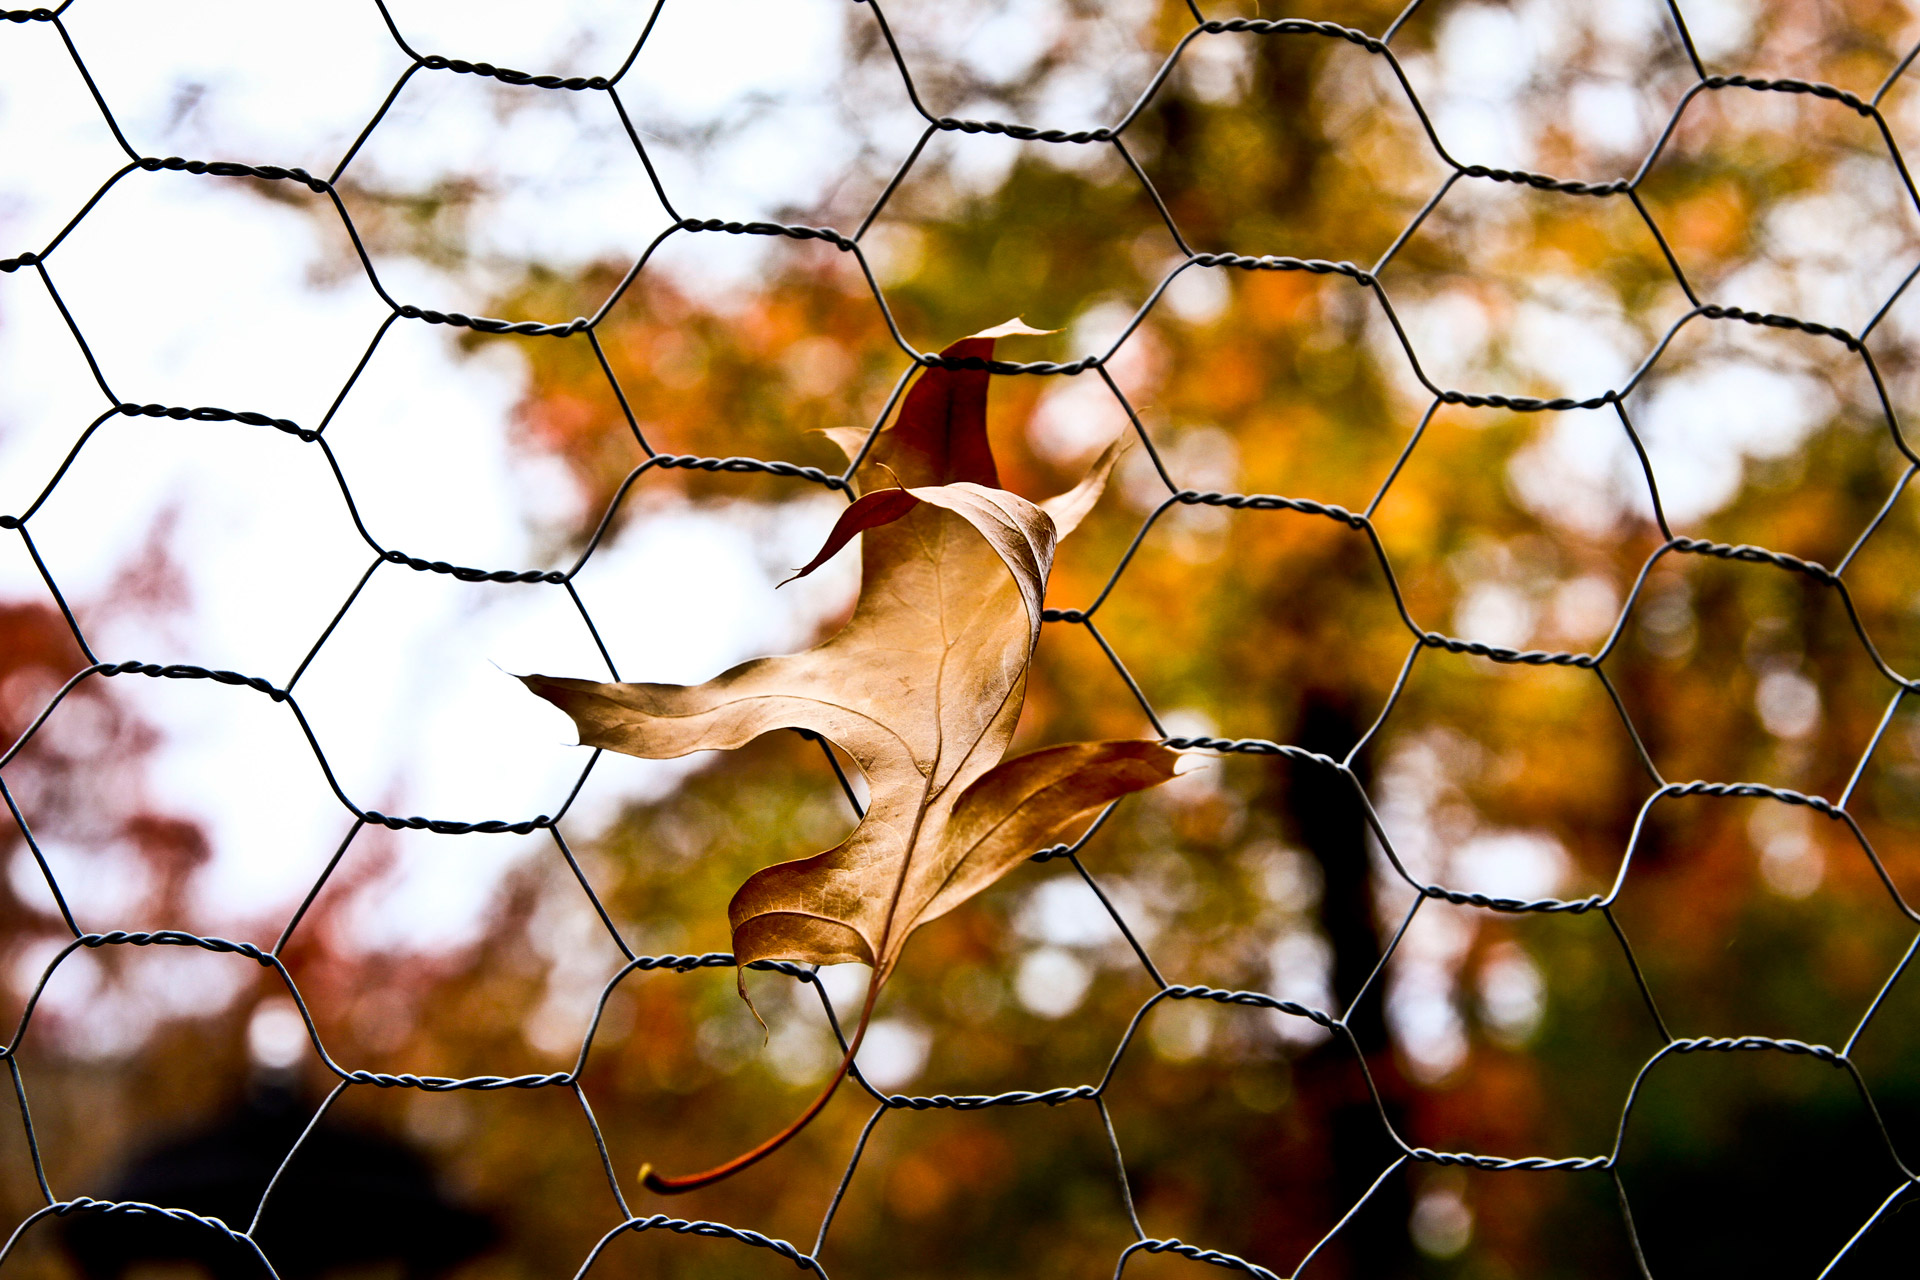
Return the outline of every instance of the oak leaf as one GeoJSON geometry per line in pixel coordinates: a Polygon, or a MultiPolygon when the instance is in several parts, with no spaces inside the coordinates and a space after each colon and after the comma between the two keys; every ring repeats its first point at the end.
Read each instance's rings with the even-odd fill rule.
{"type": "MultiPolygon", "coordinates": [[[[583,744],[655,759],[739,747],[770,730],[796,728],[820,735],[848,753],[869,780],[870,806],[843,844],[821,854],[768,867],[744,882],[728,907],[737,964],[768,960],[872,965],[867,997],[841,1069],[799,1120],[766,1143],[718,1168],[682,1179],[643,1174],[651,1190],[676,1193],[714,1182],[770,1154],[825,1106],[857,1052],[875,1002],[914,930],[977,895],[1072,823],[1120,797],[1170,779],[1181,757],[1154,740],[1062,744],[1003,762],[1021,710],[1057,538],[1071,531],[1098,498],[1120,448],[1116,440],[1077,488],[1039,505],[1001,488],[984,426],[989,372],[942,366],[921,373],[892,424],[877,434],[859,469],[859,492],[802,576],[861,535],[862,584],[854,612],[842,630],[812,650],[749,661],[695,687],[526,676],[525,684],[573,717],[583,744]]],[[[990,360],[996,336],[1029,330],[1016,324],[960,341],[943,354],[990,360]]],[[[831,433],[856,458],[864,432],[831,433]]]]}

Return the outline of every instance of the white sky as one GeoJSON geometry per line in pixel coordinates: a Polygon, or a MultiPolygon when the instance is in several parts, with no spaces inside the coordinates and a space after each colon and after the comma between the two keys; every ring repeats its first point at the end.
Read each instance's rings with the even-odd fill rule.
{"type": "MultiPolygon", "coordinates": [[[[102,656],[231,668],[284,683],[371,560],[319,450],[268,428],[113,418],[95,434],[30,528],[102,656]],[[114,577],[158,530],[185,576],[189,606],[155,617],[111,608],[114,577]]],[[[136,173],[121,181],[48,263],[118,398],[245,409],[316,424],[387,311],[361,276],[337,277],[331,224],[214,178],[136,173]]],[[[551,586],[473,585],[384,566],[297,689],[340,782],[362,806],[455,819],[524,818],[557,806],[584,760],[565,718],[525,693],[505,671],[599,674],[604,668],[564,590],[551,586]]],[[[81,2],[70,15],[74,38],[128,137],[141,153],[330,168],[405,65],[372,8],[206,4],[189,24],[154,7],[81,2]]],[[[526,375],[509,349],[462,358],[445,328],[398,323],[328,432],[367,526],[387,547],[483,568],[547,568],[544,534],[581,502],[560,464],[513,449],[507,427],[526,375]]],[[[406,185],[477,175],[507,194],[482,203],[475,248],[492,259],[541,257],[565,266],[637,249],[665,219],[602,94],[547,94],[501,118],[492,82],[444,73],[420,73],[364,156],[360,179],[406,185]]],[[[796,646],[850,591],[846,571],[771,591],[786,567],[806,560],[834,509],[828,498],[787,509],[650,514],[603,548],[578,585],[625,675],[695,681],[753,654],[796,646]]],[[[165,734],[155,773],[158,806],[205,822],[217,859],[197,883],[207,927],[255,922],[296,902],[348,826],[289,714],[257,695],[207,684],[122,679],[114,689],[165,734]]],[[[0,28],[0,255],[40,247],[121,159],[50,26],[0,28]]],[[[634,69],[632,101],[689,125],[724,114],[749,88],[821,97],[835,72],[837,4],[737,3],[730,57],[676,51],[672,42],[707,26],[686,4],[654,34],[662,49],[634,69]]],[[[33,272],[0,276],[0,510],[22,511],[105,402],[33,272]]],[[[395,14],[418,49],[542,72],[611,73],[637,33],[635,5],[400,5],[395,14]]],[[[402,834],[402,876],[365,921],[368,943],[444,944],[471,928],[505,866],[538,848],[529,839],[402,834]]],[[[705,174],[669,155],[661,164],[699,208],[748,218],[801,198],[808,154],[750,133],[705,174]]],[[[686,765],[604,760],[579,808],[578,832],[605,822],[622,796],[665,787],[686,765]]],[[[380,265],[395,296],[429,307],[478,307],[490,281],[400,260],[380,265]]],[[[54,843],[49,852],[74,881],[85,925],[113,928],[111,883],[126,867],[54,843]]],[[[0,549],[0,597],[44,598],[31,564],[11,534],[0,549]]]]}

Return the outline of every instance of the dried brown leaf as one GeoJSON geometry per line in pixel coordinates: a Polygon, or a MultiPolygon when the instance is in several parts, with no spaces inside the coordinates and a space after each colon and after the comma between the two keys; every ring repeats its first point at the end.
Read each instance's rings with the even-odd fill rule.
{"type": "MultiPolygon", "coordinates": [[[[851,755],[869,780],[869,810],[842,844],[821,854],[768,867],[744,882],[728,907],[736,961],[863,962],[875,970],[847,1060],[856,1052],[877,996],[914,930],[980,892],[1069,824],[1122,796],[1172,777],[1179,756],[1154,741],[1081,742],[1002,762],[1019,716],[1058,529],[1071,529],[1096,501],[1119,450],[1116,442],[1079,486],[1041,506],[1000,488],[985,428],[987,372],[939,367],[928,369],[911,389],[896,420],[875,439],[860,474],[882,480],[849,506],[804,575],[861,535],[862,587],[852,618],[837,635],[804,653],[753,660],[695,687],[524,677],[529,687],[573,716],[583,744],[655,759],[739,746],[773,729],[798,728],[819,734],[851,755]]],[[[847,1068],[844,1061],[832,1084],[795,1124],[760,1148],[705,1174],[681,1180],[646,1176],[654,1190],[678,1191],[713,1182],[767,1155],[819,1111],[847,1068]]],[[[955,343],[949,356],[990,358],[998,330],[955,343]]],[[[853,456],[866,441],[861,433],[834,433],[853,456]]]]}

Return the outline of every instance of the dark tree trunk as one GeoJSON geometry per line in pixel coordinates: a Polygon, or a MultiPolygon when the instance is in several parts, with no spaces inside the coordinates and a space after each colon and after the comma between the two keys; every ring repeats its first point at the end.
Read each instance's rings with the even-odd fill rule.
{"type": "MultiPolygon", "coordinates": [[[[1349,782],[1328,768],[1305,765],[1288,768],[1283,806],[1300,846],[1319,862],[1324,883],[1319,922],[1332,950],[1332,981],[1337,1013],[1345,1011],[1353,1044],[1337,1036],[1300,1062],[1301,1105],[1320,1110],[1333,1221],[1354,1205],[1398,1154],[1352,1053],[1357,1044],[1391,1115],[1398,1121],[1399,1074],[1393,1061],[1380,982],[1366,987],[1380,960],[1384,941],[1376,920],[1365,807],[1349,782]]],[[[1389,1280],[1410,1273],[1413,1259],[1407,1226],[1412,1203],[1406,1177],[1397,1176],[1380,1188],[1328,1250],[1353,1280],[1389,1280]]],[[[1351,697],[1339,691],[1309,689],[1302,698],[1294,744],[1338,760],[1344,757],[1365,729],[1351,697]]],[[[1365,759],[1354,763],[1364,783],[1365,759]]]]}

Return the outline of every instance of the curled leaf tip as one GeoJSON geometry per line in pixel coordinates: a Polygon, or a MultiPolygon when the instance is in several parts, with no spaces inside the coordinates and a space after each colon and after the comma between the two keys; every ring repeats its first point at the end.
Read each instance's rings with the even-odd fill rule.
{"type": "Polygon", "coordinates": [[[970,336],[977,339],[992,339],[1011,336],[1042,336],[1058,332],[1058,330],[1034,328],[1026,324],[1023,319],[1017,317],[970,336]]]}
{"type": "Polygon", "coordinates": [[[855,534],[899,520],[919,505],[921,500],[905,487],[877,490],[857,500],[844,511],[816,556],[779,585],[809,575],[839,552],[855,534]]]}
{"type": "Polygon", "coordinates": [[[736,982],[738,994],[763,1031],[763,1048],[770,1039],[770,1029],[754,1003],[746,987],[744,980],[745,968],[737,965],[736,972],[736,982]]]}

